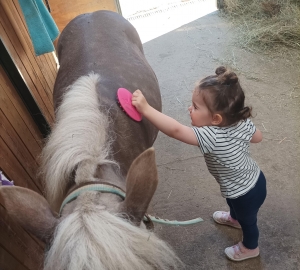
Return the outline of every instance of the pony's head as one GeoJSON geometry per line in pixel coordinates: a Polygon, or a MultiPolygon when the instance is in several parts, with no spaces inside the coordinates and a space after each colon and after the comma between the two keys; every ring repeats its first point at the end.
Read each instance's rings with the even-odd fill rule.
{"type": "Polygon", "coordinates": [[[0,196],[10,216],[20,224],[23,228],[44,241],[48,248],[45,259],[44,270],[51,270],[70,269],[74,270],[117,269],[129,270],[152,269],[178,269],[183,265],[168,245],[143,226],[142,220],[157,186],[157,174],[154,149],[150,148],[136,158],[129,170],[126,181],[126,196],[125,201],[118,195],[94,191],[82,192],[77,198],[66,205],[63,210],[61,216],[51,210],[49,203],[42,196],[31,190],[19,187],[0,187],[0,196]]]}

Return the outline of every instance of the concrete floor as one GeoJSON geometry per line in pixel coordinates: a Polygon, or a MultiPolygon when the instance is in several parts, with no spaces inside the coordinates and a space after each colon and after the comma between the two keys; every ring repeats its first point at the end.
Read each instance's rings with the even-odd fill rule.
{"type": "Polygon", "coordinates": [[[146,57],[156,73],[161,89],[163,104],[163,112],[184,124],[191,125],[187,109],[190,103],[194,83],[199,79],[212,74],[218,65],[226,65],[235,69],[246,92],[246,103],[253,106],[255,115],[254,122],[259,129],[263,131],[264,139],[260,144],[250,146],[251,153],[265,174],[268,182],[268,193],[267,198],[258,215],[258,223],[260,231],[259,245],[262,254],[257,258],[242,262],[232,262],[226,259],[223,249],[238,242],[243,237],[240,230],[215,224],[212,219],[212,213],[217,210],[228,210],[225,200],[221,197],[218,184],[208,172],[203,158],[197,147],[189,146],[171,139],[160,132],[155,144],[160,183],[152,204],[152,213],[168,219],[186,220],[200,216],[205,222],[187,227],[172,227],[157,225],[155,229],[160,236],[171,244],[189,270],[204,269],[253,269],[300,270],[300,221],[299,154],[299,63],[294,63],[292,57],[270,57],[244,51],[234,44],[234,32],[227,21],[214,12],[150,41],[143,43],[146,57]]]}

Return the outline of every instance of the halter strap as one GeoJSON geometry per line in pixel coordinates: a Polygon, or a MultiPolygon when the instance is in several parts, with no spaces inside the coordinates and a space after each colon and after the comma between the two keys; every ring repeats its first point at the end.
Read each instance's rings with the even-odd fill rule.
{"type": "MultiPolygon", "coordinates": [[[[81,193],[89,191],[98,191],[106,193],[110,193],[115,194],[119,196],[123,199],[125,199],[126,195],[126,193],[120,188],[111,184],[105,183],[92,183],[94,184],[89,184],[78,188],[67,195],[67,196],[62,203],[59,213],[60,215],[65,205],[73,200],[75,200],[81,193]]],[[[164,219],[146,214],[144,215],[143,221],[147,223],[149,219],[153,222],[154,222],[167,225],[184,226],[191,225],[203,221],[203,219],[199,217],[197,218],[185,221],[181,221],[164,219]]]]}
{"type": "Polygon", "coordinates": [[[62,203],[59,213],[60,215],[65,205],[78,197],[81,193],[89,191],[100,191],[104,193],[110,193],[118,195],[123,199],[125,199],[125,192],[121,189],[113,185],[105,183],[97,183],[93,184],[89,184],[78,188],[67,195],[67,196],[62,203]]]}

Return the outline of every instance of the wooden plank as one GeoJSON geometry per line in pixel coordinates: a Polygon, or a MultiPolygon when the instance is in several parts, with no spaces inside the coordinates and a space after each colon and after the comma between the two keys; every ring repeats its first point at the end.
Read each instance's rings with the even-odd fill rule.
{"type": "Polygon", "coordinates": [[[13,28],[10,30],[8,35],[12,42],[13,46],[17,46],[17,43],[21,45],[25,53],[25,55],[20,56],[21,60],[24,62],[28,72],[30,75],[30,70],[35,78],[31,77],[35,84],[37,89],[43,99],[43,95],[41,92],[46,92],[51,103],[52,103],[52,95],[49,91],[47,83],[44,78],[39,67],[36,62],[36,57],[32,46],[31,41],[27,33],[25,25],[23,24],[15,7],[11,1],[2,2],[2,6],[6,15],[3,19],[4,24],[8,27],[11,25],[13,28]],[[24,38],[24,33],[27,34],[24,38]]]}
{"type": "Polygon", "coordinates": [[[5,116],[0,109],[0,136],[6,144],[11,151],[11,152],[19,162],[24,169],[35,183],[36,187],[37,186],[41,192],[42,190],[42,186],[40,182],[36,180],[36,176],[38,168],[38,164],[35,158],[31,154],[23,143],[18,135],[10,124],[5,116]]]}
{"type": "Polygon", "coordinates": [[[54,66],[49,67],[49,65],[44,61],[50,61],[55,62],[54,57],[50,54],[49,60],[45,59],[46,54],[38,56],[35,56],[35,55],[31,40],[26,24],[20,5],[18,1],[14,0],[12,1],[14,2],[9,2],[11,7],[11,11],[12,9],[15,15],[16,14],[17,19],[22,26],[22,32],[25,39],[35,59],[41,70],[43,75],[47,81],[47,82],[52,95],[53,91],[53,88],[57,71],[57,68],[54,66]]]}
{"type": "MultiPolygon", "coordinates": [[[[51,54],[52,53],[48,53],[40,56],[37,56],[38,59],[43,62],[44,68],[47,72],[49,77],[51,77],[52,82],[52,86],[50,90],[51,91],[51,95],[53,94],[53,90],[56,77],[57,73],[57,68],[55,72],[54,71],[52,62],[51,64],[51,59],[49,54],[51,54]]],[[[51,56],[52,58],[54,57],[52,56],[51,56]]]]}
{"type": "MultiPolygon", "coordinates": [[[[20,14],[15,5],[12,1],[6,1],[4,6],[6,7],[5,13],[9,13],[13,16],[13,20],[9,20],[12,25],[16,23],[18,28],[17,30],[18,32],[16,36],[19,38],[20,43],[21,43],[31,65],[27,68],[31,68],[34,72],[38,81],[42,84],[43,88],[37,90],[46,92],[51,103],[53,106],[52,97],[52,93],[49,89],[53,87],[54,80],[49,78],[48,73],[43,64],[39,63],[41,62],[35,55],[31,40],[26,27],[25,21],[21,21],[23,16],[20,9],[20,14]]],[[[16,30],[16,26],[14,26],[14,30],[16,30]]],[[[19,3],[17,6],[20,8],[19,3]]]]}
{"type": "MultiPolygon", "coordinates": [[[[56,63],[54,57],[51,53],[48,53],[43,55],[35,57],[36,60],[44,75],[46,79],[51,79],[51,83],[47,82],[50,88],[51,93],[53,93],[53,88],[57,72],[57,68],[56,63]],[[49,62],[51,63],[49,66],[49,62]]],[[[30,35],[29,34],[23,14],[20,6],[18,1],[16,0],[12,0],[14,1],[10,4],[14,4],[16,15],[22,22],[23,27],[22,32],[29,45],[30,43],[30,48],[34,56],[34,49],[31,43],[30,35]]]]}
{"type": "MultiPolygon", "coordinates": [[[[58,61],[56,53],[56,51],[53,52],[45,54],[45,56],[49,58],[48,64],[49,62],[51,67],[50,69],[53,71],[54,77],[55,80],[57,75],[58,69],[57,62],[55,61],[58,61]],[[55,58],[56,56],[56,60],[55,58]]],[[[58,40],[58,39],[59,38],[55,39],[58,40]]],[[[54,40],[53,44],[55,42],[54,40]]],[[[55,47],[55,44],[54,45],[55,47]]]]}
{"type": "Polygon", "coordinates": [[[31,189],[40,194],[41,194],[41,192],[35,184],[19,162],[11,152],[7,145],[6,144],[0,136],[0,165],[1,169],[5,172],[8,178],[14,181],[15,185],[31,189]]]}
{"type": "Polygon", "coordinates": [[[1,38],[11,56],[22,75],[31,92],[33,97],[36,101],[37,105],[39,106],[49,124],[53,123],[54,118],[54,114],[53,107],[46,94],[45,91],[38,91],[38,87],[42,87],[39,82],[35,77],[33,71],[29,68],[30,64],[27,57],[22,45],[16,35],[14,31],[9,31],[9,37],[7,31],[12,27],[9,22],[0,4],[0,32],[1,38]]]}
{"type": "Polygon", "coordinates": [[[33,270],[40,269],[42,264],[44,253],[44,248],[37,244],[35,240],[22,228],[12,220],[8,215],[1,203],[0,205],[0,246],[5,247],[6,251],[19,261],[23,266],[27,269],[33,270]]]}
{"type": "MultiPolygon", "coordinates": [[[[51,52],[52,53],[47,53],[36,57],[37,60],[41,60],[39,61],[44,65],[47,72],[49,72],[50,70],[52,77],[51,75],[52,81],[52,85],[50,88],[51,92],[53,92],[53,87],[57,73],[58,70],[55,59],[53,55],[54,51],[53,53],[51,52]]],[[[17,0],[13,0],[14,3],[19,15],[20,19],[21,19],[26,30],[27,36],[30,40],[30,37],[26,24],[21,8],[17,0]]],[[[33,53],[34,51],[33,46],[31,46],[33,53]]],[[[31,44],[31,39],[30,42],[31,44]]]]}
{"type": "Polygon", "coordinates": [[[49,72],[50,70],[53,76],[54,81],[54,83],[57,75],[58,69],[57,63],[56,65],[56,60],[54,59],[54,55],[56,55],[56,54],[55,50],[54,52],[47,53],[38,57],[38,58],[43,57],[44,57],[45,60],[49,67],[49,72]]]}
{"type": "Polygon", "coordinates": [[[20,115],[17,110],[17,109],[11,101],[7,95],[2,85],[0,85],[0,111],[1,109],[13,127],[20,136],[22,136],[22,140],[23,142],[29,150],[33,157],[37,157],[40,153],[41,152],[41,148],[30,131],[20,115]]]}
{"type": "MultiPolygon", "coordinates": [[[[31,270],[27,268],[18,261],[1,246],[0,247],[0,269],[3,270],[31,270]]],[[[0,236],[0,238],[2,234],[1,232],[0,236]]]]}
{"type": "Polygon", "coordinates": [[[37,56],[37,60],[38,58],[42,63],[43,61],[44,68],[47,73],[50,78],[51,76],[52,86],[50,90],[52,95],[53,92],[53,89],[55,81],[56,75],[57,72],[54,72],[53,66],[51,62],[51,59],[49,55],[51,53],[49,53],[39,56],[37,56]]]}
{"type": "MultiPolygon", "coordinates": [[[[44,103],[31,79],[26,69],[18,55],[15,49],[11,44],[9,39],[4,30],[3,26],[0,21],[0,32],[1,38],[7,49],[10,55],[23,78],[28,88],[29,88],[33,98],[37,104],[44,116],[48,123],[53,123],[54,113],[55,112],[50,112],[44,103]]],[[[0,19],[1,21],[1,13],[0,15],[0,19]]]]}
{"type": "Polygon", "coordinates": [[[25,105],[19,96],[15,89],[10,80],[1,66],[0,67],[0,86],[5,93],[13,104],[14,105],[14,109],[18,112],[20,116],[33,136],[35,140],[42,150],[43,144],[43,137],[40,131],[35,123],[32,118],[25,105]]]}
{"type": "Polygon", "coordinates": [[[62,31],[69,21],[70,22],[73,18],[81,14],[93,12],[99,10],[109,10],[113,11],[118,12],[116,4],[114,0],[73,0],[71,5],[68,1],[54,0],[48,0],[49,4],[51,8],[51,14],[55,21],[60,31],[62,31]]]}

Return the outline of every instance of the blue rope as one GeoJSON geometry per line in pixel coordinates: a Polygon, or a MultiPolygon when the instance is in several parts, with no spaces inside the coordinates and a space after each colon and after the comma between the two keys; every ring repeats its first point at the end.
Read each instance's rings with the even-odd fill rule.
{"type": "Polygon", "coordinates": [[[77,198],[82,192],[91,191],[100,191],[106,193],[112,193],[118,195],[124,199],[125,199],[125,194],[122,190],[115,187],[103,184],[95,184],[91,185],[85,186],[76,190],[67,196],[64,200],[61,206],[59,214],[60,212],[60,215],[65,205],[71,201],[77,198]]]}
{"type": "MultiPolygon", "coordinates": [[[[67,196],[64,200],[61,206],[60,211],[60,215],[65,205],[71,201],[77,198],[82,192],[91,191],[100,191],[106,193],[110,193],[118,195],[124,199],[126,195],[125,192],[120,189],[116,187],[104,184],[91,184],[93,185],[89,185],[79,188],[67,196]]],[[[185,226],[195,224],[203,221],[203,219],[199,217],[191,220],[183,221],[172,220],[163,219],[149,215],[148,216],[152,221],[153,222],[168,225],[181,226],[185,226]]],[[[144,219],[146,221],[148,220],[145,216],[144,219]]]]}
{"type": "MultiPolygon", "coordinates": [[[[185,226],[195,224],[203,221],[203,219],[199,217],[197,218],[185,221],[170,220],[166,219],[162,219],[158,217],[153,217],[155,216],[148,215],[148,216],[152,221],[153,222],[168,225],[181,226],[185,226]]],[[[147,221],[147,220],[144,216],[144,220],[147,221]]]]}

